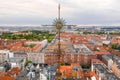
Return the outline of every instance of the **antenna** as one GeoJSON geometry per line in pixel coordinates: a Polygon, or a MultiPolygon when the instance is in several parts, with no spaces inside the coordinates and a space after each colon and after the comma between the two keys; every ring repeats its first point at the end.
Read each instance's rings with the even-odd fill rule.
{"type": "Polygon", "coordinates": [[[60,21],[60,3],[58,6],[58,18],[60,21]]]}

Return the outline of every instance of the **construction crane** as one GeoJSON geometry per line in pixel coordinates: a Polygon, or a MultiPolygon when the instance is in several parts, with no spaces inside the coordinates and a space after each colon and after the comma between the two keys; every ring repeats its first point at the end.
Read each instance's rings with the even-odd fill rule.
{"type": "Polygon", "coordinates": [[[60,10],[61,8],[59,3],[58,8],[58,16],[54,21],[52,25],[41,25],[44,26],[55,26],[57,30],[58,36],[58,48],[57,52],[58,58],[57,62],[58,64],[58,69],[56,75],[57,80],[61,80],[61,75],[62,75],[59,70],[61,63],[60,59],[61,57],[62,52],[61,51],[61,47],[60,38],[61,30],[63,26],[78,26],[76,25],[75,25],[71,24],[73,25],[69,24],[65,24],[65,19],[64,21],[61,17],[61,16],[60,12],[61,14],[60,10]]]}

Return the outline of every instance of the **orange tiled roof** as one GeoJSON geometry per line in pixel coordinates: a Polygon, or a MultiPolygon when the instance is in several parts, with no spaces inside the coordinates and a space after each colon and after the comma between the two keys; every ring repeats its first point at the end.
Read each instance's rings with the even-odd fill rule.
{"type": "Polygon", "coordinates": [[[0,76],[0,80],[15,80],[14,77],[8,76],[0,76]]]}
{"type": "Polygon", "coordinates": [[[16,80],[14,78],[14,74],[18,75],[22,70],[16,67],[17,68],[12,68],[11,70],[6,73],[4,73],[4,74],[0,76],[0,80],[16,80]]]}
{"type": "Polygon", "coordinates": [[[7,71],[7,75],[11,75],[15,74],[18,75],[22,70],[20,68],[14,67],[16,68],[12,68],[8,73],[7,71]]]}
{"type": "Polygon", "coordinates": [[[99,80],[97,74],[96,76],[95,72],[85,72],[84,75],[86,77],[93,77],[93,76],[97,79],[95,80],[99,80]]]}
{"type": "Polygon", "coordinates": [[[102,54],[100,55],[105,54],[109,54],[111,53],[107,52],[95,51],[95,54],[102,54]]]}
{"type": "Polygon", "coordinates": [[[76,63],[71,63],[72,68],[74,66],[80,66],[80,64],[76,63]]]}
{"type": "Polygon", "coordinates": [[[98,59],[93,59],[92,58],[91,63],[101,63],[103,62],[98,59]]]}
{"type": "Polygon", "coordinates": [[[63,70],[72,70],[72,66],[60,66],[60,70],[62,71],[63,70]]]}
{"type": "Polygon", "coordinates": [[[78,73],[80,78],[83,78],[83,72],[80,70],[76,71],[71,69],[74,67],[72,66],[81,66],[77,63],[73,63],[69,66],[60,66],[60,69],[59,69],[63,76],[66,76],[68,78],[72,76],[75,77],[77,77],[77,73],[78,73]]]}
{"type": "MultiPolygon", "coordinates": [[[[28,40],[21,40],[23,41],[19,41],[8,45],[7,48],[11,50],[12,51],[26,51],[26,52],[39,50],[41,48],[41,44],[39,44],[33,47],[34,48],[26,47],[23,46],[24,42],[26,42],[28,40]]],[[[28,42],[29,41],[30,41],[29,39],[28,42]]]]}

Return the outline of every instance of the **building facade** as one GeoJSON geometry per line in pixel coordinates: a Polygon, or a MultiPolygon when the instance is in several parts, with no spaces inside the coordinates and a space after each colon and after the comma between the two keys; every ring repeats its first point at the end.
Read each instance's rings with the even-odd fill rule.
{"type": "MultiPolygon", "coordinates": [[[[44,53],[27,53],[27,59],[32,61],[34,63],[44,63],[44,53]]],[[[49,59],[48,58],[48,60],[49,60],[49,59]]]]}
{"type": "MultiPolygon", "coordinates": [[[[85,65],[90,65],[91,63],[91,59],[97,59],[97,56],[94,54],[62,54],[60,60],[62,62],[75,63],[79,63],[85,65]]],[[[45,59],[45,64],[52,64],[57,63],[58,59],[58,55],[53,53],[48,54],[50,53],[46,54],[45,53],[45,57],[44,61],[45,59]]]]}
{"type": "Polygon", "coordinates": [[[4,63],[3,62],[8,60],[9,56],[9,51],[5,50],[0,50],[0,63],[4,63]]]}

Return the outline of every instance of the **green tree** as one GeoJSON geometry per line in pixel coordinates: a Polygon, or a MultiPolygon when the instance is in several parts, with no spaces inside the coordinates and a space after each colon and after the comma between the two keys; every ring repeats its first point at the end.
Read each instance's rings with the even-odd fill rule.
{"type": "Polygon", "coordinates": [[[27,60],[25,63],[25,67],[26,66],[30,63],[32,63],[32,61],[31,60],[27,60]]]}

